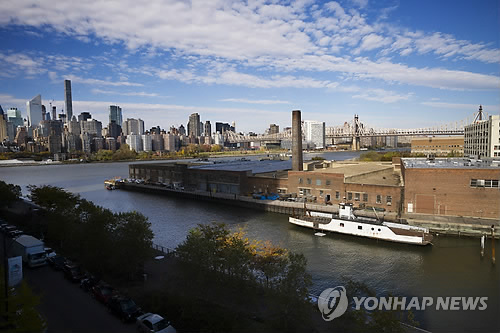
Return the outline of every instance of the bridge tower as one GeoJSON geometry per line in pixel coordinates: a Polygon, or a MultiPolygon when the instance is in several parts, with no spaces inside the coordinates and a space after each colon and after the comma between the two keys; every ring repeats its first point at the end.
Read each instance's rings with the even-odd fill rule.
{"type": "Polygon", "coordinates": [[[359,119],[358,115],[355,114],[354,117],[354,126],[352,142],[352,150],[355,151],[359,151],[360,149],[360,136],[362,125],[359,121],[359,119]]]}

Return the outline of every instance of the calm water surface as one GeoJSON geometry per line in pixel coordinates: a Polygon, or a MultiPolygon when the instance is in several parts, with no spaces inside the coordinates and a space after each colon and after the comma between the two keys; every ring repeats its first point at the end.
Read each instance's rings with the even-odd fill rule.
{"type": "MultiPolygon", "coordinates": [[[[128,173],[128,163],[105,163],[99,164],[58,165],[0,168],[0,179],[23,186],[26,195],[26,186],[48,184],[61,187],[114,211],[137,210],[148,217],[155,235],[154,243],[173,248],[185,239],[187,232],[199,223],[224,222],[235,228],[244,227],[249,237],[262,240],[270,240],[291,250],[304,253],[308,260],[308,268],[313,277],[312,293],[318,294],[326,288],[341,285],[345,277],[364,282],[382,295],[391,293],[395,296],[476,296],[489,296],[488,309],[484,311],[440,311],[430,310],[414,311],[421,327],[434,332],[481,331],[500,331],[499,287],[500,267],[491,265],[491,241],[486,241],[486,255],[484,259],[480,258],[479,238],[435,237],[434,246],[422,247],[388,243],[333,234],[322,237],[315,237],[312,230],[300,228],[287,223],[287,216],[279,214],[256,211],[228,206],[125,191],[108,191],[104,189],[103,180],[115,176],[127,177],[128,173]]],[[[322,154],[327,159],[343,160],[359,156],[355,151],[322,154]]],[[[500,252],[500,242],[496,241],[496,247],[500,252]]],[[[306,155],[305,159],[316,155],[306,155]]]]}

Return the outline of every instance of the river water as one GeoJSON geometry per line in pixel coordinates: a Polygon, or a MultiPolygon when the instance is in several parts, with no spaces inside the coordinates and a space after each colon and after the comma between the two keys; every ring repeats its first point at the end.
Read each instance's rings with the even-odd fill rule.
{"type": "MultiPolygon", "coordinates": [[[[6,167],[0,169],[0,180],[23,186],[23,193],[27,194],[26,186],[48,184],[66,189],[114,211],[139,211],[148,217],[155,235],[154,243],[173,248],[185,239],[188,231],[200,223],[223,222],[235,229],[243,226],[250,238],[268,240],[294,251],[301,252],[308,258],[308,269],[313,277],[312,293],[319,295],[323,289],[342,285],[346,278],[364,282],[380,295],[434,297],[434,303],[437,297],[488,297],[488,308],[483,311],[451,311],[435,310],[435,306],[414,312],[421,328],[434,332],[483,331],[500,331],[499,287],[500,263],[495,266],[491,264],[491,240],[486,240],[486,254],[484,258],[480,258],[480,243],[478,238],[436,236],[433,246],[422,247],[389,243],[334,234],[317,238],[312,230],[300,228],[289,224],[285,215],[251,210],[216,204],[134,192],[105,190],[103,183],[105,179],[115,176],[128,177],[128,163],[97,163],[90,164],[6,167]]],[[[335,152],[321,155],[328,159],[343,160],[359,156],[357,152],[335,152]]],[[[496,249],[500,250],[500,242],[496,240],[496,249]]],[[[305,159],[315,155],[305,155],[305,159]]]]}

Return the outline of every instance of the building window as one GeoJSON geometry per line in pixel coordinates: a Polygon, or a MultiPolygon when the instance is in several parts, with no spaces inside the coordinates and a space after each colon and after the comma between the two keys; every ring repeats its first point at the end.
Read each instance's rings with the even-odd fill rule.
{"type": "Polygon", "coordinates": [[[302,184],[303,183],[303,179],[301,178],[299,178],[298,181],[299,184],[302,184]]]}
{"type": "Polygon", "coordinates": [[[377,195],[376,199],[376,203],[379,204],[381,204],[381,195],[377,195]]]}
{"type": "Polygon", "coordinates": [[[360,193],[355,193],[355,201],[360,201],[360,193]]]}
{"type": "Polygon", "coordinates": [[[312,182],[310,178],[307,178],[307,183],[309,186],[312,182]]]}
{"type": "Polygon", "coordinates": [[[320,197],[323,197],[324,192],[325,191],[321,190],[319,192],[320,197]]]}
{"type": "Polygon", "coordinates": [[[321,186],[321,180],[320,179],[316,179],[316,184],[317,186],[321,186]]]}
{"type": "Polygon", "coordinates": [[[363,202],[368,202],[368,195],[369,194],[365,193],[363,195],[363,202]]]}
{"type": "Polygon", "coordinates": [[[392,205],[392,196],[387,196],[386,199],[386,204],[388,205],[392,205]]]}
{"type": "Polygon", "coordinates": [[[336,191],[335,193],[335,197],[338,201],[340,199],[340,195],[339,191],[336,191]]]}
{"type": "Polygon", "coordinates": [[[287,193],[287,189],[285,188],[278,188],[277,190],[278,194],[280,194],[287,193]]]}
{"type": "Polygon", "coordinates": [[[348,200],[351,201],[352,199],[352,192],[348,192],[348,200]]]}
{"type": "Polygon", "coordinates": [[[326,186],[331,185],[331,181],[330,180],[326,180],[326,185],[328,185],[326,186]]]}

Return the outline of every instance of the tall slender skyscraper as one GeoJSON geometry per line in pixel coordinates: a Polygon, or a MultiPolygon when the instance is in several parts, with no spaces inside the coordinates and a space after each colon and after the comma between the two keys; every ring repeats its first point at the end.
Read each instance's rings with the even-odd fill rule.
{"type": "Polygon", "coordinates": [[[71,85],[71,81],[69,80],[65,80],[64,82],[65,98],[66,118],[67,122],[71,121],[73,115],[72,106],[72,100],[71,85]]]}
{"type": "Polygon", "coordinates": [[[42,108],[41,95],[39,94],[29,101],[27,101],[28,126],[34,127],[38,126],[42,119],[42,108]]]}
{"type": "Polygon", "coordinates": [[[110,105],[109,110],[109,123],[113,122],[113,121],[120,126],[121,126],[123,122],[122,117],[122,109],[118,106],[114,105],[110,105]]]}
{"type": "Polygon", "coordinates": [[[200,117],[198,113],[194,113],[189,116],[188,129],[188,135],[193,137],[197,137],[201,135],[200,124],[200,117]]]}

